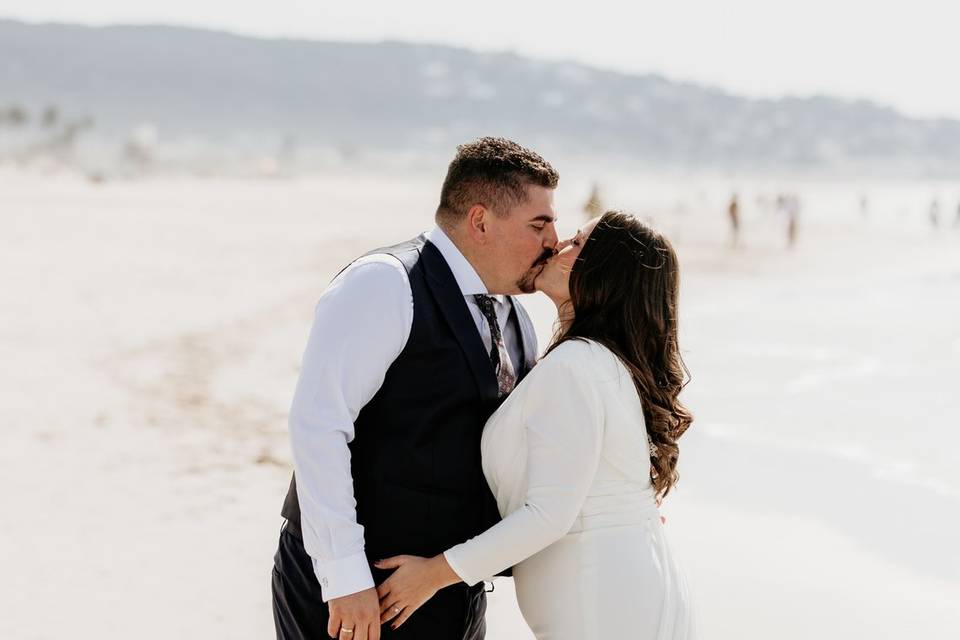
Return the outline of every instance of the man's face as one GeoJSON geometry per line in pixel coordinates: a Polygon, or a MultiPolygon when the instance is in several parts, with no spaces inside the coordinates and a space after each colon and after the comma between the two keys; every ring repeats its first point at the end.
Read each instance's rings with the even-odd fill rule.
{"type": "Polygon", "coordinates": [[[553,206],[553,189],[532,185],[527,185],[527,200],[511,209],[507,216],[492,216],[491,231],[494,239],[490,246],[493,259],[491,268],[495,271],[498,290],[490,292],[506,294],[533,293],[534,281],[544,266],[546,259],[553,255],[558,239],[555,227],[556,216],[553,206]]]}

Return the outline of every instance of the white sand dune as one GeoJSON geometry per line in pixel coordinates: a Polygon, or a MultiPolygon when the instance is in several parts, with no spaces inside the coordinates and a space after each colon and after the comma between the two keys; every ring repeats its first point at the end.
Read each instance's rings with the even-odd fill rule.
{"type": "MultiPolygon", "coordinates": [[[[286,181],[154,181],[93,185],[71,178],[0,174],[0,360],[3,364],[0,388],[0,496],[0,638],[64,638],[273,637],[268,578],[290,466],[285,420],[315,299],[343,263],[372,247],[408,238],[429,226],[441,170],[419,174],[329,175],[286,181]]],[[[664,506],[670,534],[695,588],[704,638],[954,638],[960,626],[960,452],[958,383],[960,369],[960,229],[927,229],[923,208],[932,192],[959,195],[945,185],[738,181],[745,198],[746,235],[740,250],[727,247],[722,209],[732,183],[726,178],[610,175],[605,185],[607,201],[650,216],[676,240],[685,266],[682,341],[694,377],[685,397],[698,419],[682,442],[681,485],[664,506]],[[799,247],[786,251],[781,220],[761,210],[752,197],[786,186],[804,195],[805,211],[799,247]],[[862,221],[854,203],[866,188],[876,209],[862,221]]],[[[499,580],[491,601],[488,638],[530,638],[515,608],[510,581],[499,580]]],[[[592,175],[574,171],[557,195],[563,228],[574,229],[592,175]]],[[[529,304],[544,343],[550,335],[552,310],[544,298],[530,297],[529,304]]]]}

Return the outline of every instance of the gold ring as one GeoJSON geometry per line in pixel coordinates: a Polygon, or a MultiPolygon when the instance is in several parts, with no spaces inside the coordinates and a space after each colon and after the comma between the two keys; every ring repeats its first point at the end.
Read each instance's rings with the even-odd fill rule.
{"type": "Polygon", "coordinates": [[[397,613],[398,613],[402,610],[400,608],[395,606],[394,608],[394,612],[397,613]]]}
{"type": "Polygon", "coordinates": [[[344,633],[352,634],[354,631],[354,629],[349,629],[341,628],[341,632],[344,633]]]}

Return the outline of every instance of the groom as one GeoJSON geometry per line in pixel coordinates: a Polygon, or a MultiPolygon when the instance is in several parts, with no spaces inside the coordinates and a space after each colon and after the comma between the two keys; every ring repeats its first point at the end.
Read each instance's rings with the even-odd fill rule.
{"type": "Polygon", "coordinates": [[[482,138],[461,146],[450,163],[431,231],[405,243],[375,251],[353,262],[334,279],[318,302],[289,419],[295,474],[281,512],[287,521],[281,533],[272,579],[274,619],[278,638],[285,640],[331,637],[346,640],[408,639],[415,640],[480,640],[485,636],[483,583],[473,589],[461,583],[442,590],[396,631],[381,625],[376,587],[389,573],[370,568],[372,561],[401,553],[431,557],[490,528],[500,517],[481,468],[480,437],[486,420],[534,364],[538,348],[530,319],[513,294],[532,292],[534,280],[557,243],[553,197],[559,175],[541,156],[513,142],[500,138],[482,138]]]}

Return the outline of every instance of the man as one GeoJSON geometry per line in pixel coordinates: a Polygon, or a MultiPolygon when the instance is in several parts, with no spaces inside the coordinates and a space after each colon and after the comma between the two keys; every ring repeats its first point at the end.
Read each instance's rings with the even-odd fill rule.
{"type": "Polygon", "coordinates": [[[739,244],[740,216],[738,197],[736,193],[734,193],[728,206],[728,218],[731,230],[732,247],[736,248],[739,244]]]}
{"type": "Polygon", "coordinates": [[[340,272],[319,300],[290,415],[295,474],[281,514],[288,520],[281,535],[273,573],[274,614],[278,639],[332,637],[347,640],[409,639],[480,640],[484,637],[484,589],[456,585],[441,591],[396,632],[381,626],[376,587],[389,573],[370,568],[373,560],[403,553],[431,556],[482,532],[500,518],[481,469],[480,438],[485,421],[532,366],[538,350],[532,324],[513,294],[532,292],[534,280],[557,244],[553,198],[559,174],[539,155],[503,138],[483,138],[459,147],[443,185],[433,230],[408,242],[367,254],[340,272]]]}

